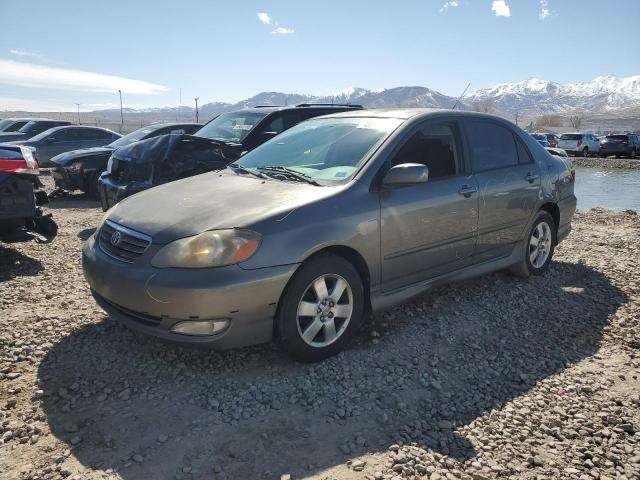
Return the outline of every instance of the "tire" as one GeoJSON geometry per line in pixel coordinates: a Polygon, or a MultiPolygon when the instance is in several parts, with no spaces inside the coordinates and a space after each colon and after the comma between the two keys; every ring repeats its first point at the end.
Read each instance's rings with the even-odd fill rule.
{"type": "Polygon", "coordinates": [[[552,259],[557,239],[557,234],[555,220],[548,212],[542,210],[537,213],[531,228],[528,233],[525,242],[522,261],[511,268],[511,272],[518,276],[527,277],[531,275],[541,275],[548,269],[552,259]],[[544,236],[544,243],[545,247],[544,251],[545,257],[538,257],[532,260],[534,251],[540,251],[532,244],[533,238],[538,238],[544,236]],[[540,234],[544,231],[544,235],[540,234]]]}
{"type": "Polygon", "coordinates": [[[304,263],[293,276],[282,295],[276,318],[277,337],[281,346],[293,357],[304,362],[317,362],[334,355],[344,349],[360,326],[364,313],[364,288],[362,280],[354,266],[344,258],[330,254],[324,254],[313,258],[304,263]],[[341,289],[340,298],[335,298],[332,294],[336,287],[341,289]]]}
{"type": "Polygon", "coordinates": [[[584,158],[588,158],[589,154],[589,150],[588,147],[586,147],[582,150],[582,154],[584,158]]]}
{"type": "Polygon", "coordinates": [[[634,148],[631,152],[630,157],[631,159],[635,159],[636,157],[636,151],[634,148]]]}
{"type": "Polygon", "coordinates": [[[99,200],[99,193],[97,183],[98,185],[98,180],[103,171],[94,171],[88,175],[85,181],[85,192],[91,199],[99,200]]]}

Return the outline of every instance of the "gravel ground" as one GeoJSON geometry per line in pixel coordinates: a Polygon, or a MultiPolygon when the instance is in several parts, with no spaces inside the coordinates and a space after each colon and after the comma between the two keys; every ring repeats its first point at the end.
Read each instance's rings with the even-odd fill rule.
{"type": "Polygon", "coordinates": [[[594,157],[570,157],[575,166],[588,167],[596,167],[622,169],[640,169],[640,159],[619,158],[611,157],[604,158],[594,157]]]}
{"type": "Polygon", "coordinates": [[[632,212],[616,214],[602,209],[577,214],[572,235],[559,247],[549,272],[541,278],[519,279],[500,272],[439,289],[374,319],[358,336],[351,349],[315,366],[294,362],[269,345],[222,353],[175,348],[132,333],[107,318],[92,300],[81,274],[80,247],[102,215],[95,203],[76,196],[57,200],[50,205],[61,231],[53,244],[0,245],[0,479],[284,479],[494,479],[640,479],[640,219],[632,212]]]}

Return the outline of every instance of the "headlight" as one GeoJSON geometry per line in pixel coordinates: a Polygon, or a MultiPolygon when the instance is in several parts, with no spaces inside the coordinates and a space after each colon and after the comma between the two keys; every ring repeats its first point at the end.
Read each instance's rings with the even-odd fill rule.
{"type": "Polygon", "coordinates": [[[249,230],[237,229],[228,229],[210,231],[194,236],[174,241],[160,249],[151,262],[154,267],[163,268],[173,267],[182,268],[193,268],[216,267],[239,263],[251,257],[259,247],[261,236],[257,233],[249,230]]]}

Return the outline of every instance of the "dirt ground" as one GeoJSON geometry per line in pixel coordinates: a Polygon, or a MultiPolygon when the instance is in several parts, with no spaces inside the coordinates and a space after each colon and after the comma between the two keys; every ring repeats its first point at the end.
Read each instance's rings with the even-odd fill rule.
{"type": "Polygon", "coordinates": [[[632,212],[616,214],[602,209],[576,215],[572,235],[559,246],[549,272],[540,278],[519,279],[502,272],[440,288],[378,317],[361,331],[351,348],[328,361],[312,365],[295,363],[271,344],[222,353],[175,348],[131,332],[110,319],[94,304],[82,276],[80,249],[102,215],[96,203],[78,195],[49,204],[61,231],[52,245],[30,243],[0,246],[0,479],[282,479],[443,479],[639,479],[640,467],[640,219],[632,212]]]}

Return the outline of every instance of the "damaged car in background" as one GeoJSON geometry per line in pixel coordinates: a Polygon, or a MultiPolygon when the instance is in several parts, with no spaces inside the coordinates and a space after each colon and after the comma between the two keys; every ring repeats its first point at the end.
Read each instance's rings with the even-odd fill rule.
{"type": "Polygon", "coordinates": [[[10,243],[15,242],[33,240],[40,243],[50,242],[56,236],[58,228],[50,214],[45,214],[40,206],[48,202],[48,198],[45,192],[39,188],[43,187],[38,177],[39,173],[39,166],[30,147],[22,146],[0,145],[0,242],[10,243]]]}
{"type": "Polygon", "coordinates": [[[239,159],[241,155],[256,148],[280,133],[307,119],[328,114],[362,109],[361,105],[323,104],[300,104],[295,106],[271,106],[255,107],[222,114],[209,122],[192,136],[186,135],[146,140],[114,151],[109,161],[107,171],[98,180],[98,189],[103,210],[107,210],[121,200],[133,194],[152,187],[183,178],[222,168],[239,159]]]}
{"type": "Polygon", "coordinates": [[[98,198],[97,181],[101,174],[106,171],[109,158],[115,149],[129,145],[135,142],[167,134],[192,134],[201,128],[203,124],[195,123],[157,123],[138,129],[104,146],[79,149],[60,154],[51,159],[54,169],[52,173],[56,189],[49,196],[80,190],[93,197],[98,198]]]}

